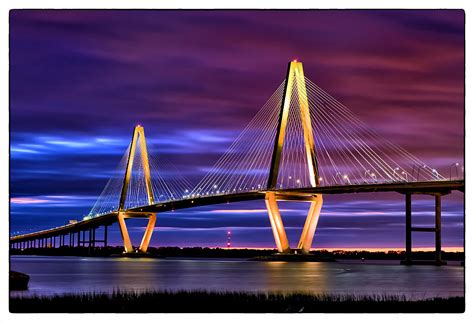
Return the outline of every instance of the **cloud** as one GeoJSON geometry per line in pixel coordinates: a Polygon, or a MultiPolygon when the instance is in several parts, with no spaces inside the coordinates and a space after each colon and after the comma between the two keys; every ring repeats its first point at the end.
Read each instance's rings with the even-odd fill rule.
{"type": "Polygon", "coordinates": [[[26,198],[18,197],[16,198],[11,198],[10,201],[13,204],[35,204],[44,203],[48,203],[49,201],[44,199],[32,198],[24,197],[26,198]]]}

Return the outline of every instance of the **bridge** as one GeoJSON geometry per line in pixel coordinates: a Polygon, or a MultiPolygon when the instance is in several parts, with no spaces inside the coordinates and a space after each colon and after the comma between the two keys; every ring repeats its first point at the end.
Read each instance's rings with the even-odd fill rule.
{"type": "Polygon", "coordinates": [[[131,141],[114,175],[108,182],[89,213],[83,220],[45,230],[10,237],[11,248],[60,247],[64,246],[93,248],[100,244],[107,246],[107,227],[118,222],[126,253],[147,251],[156,222],[157,214],[162,212],[208,205],[255,200],[263,200],[266,206],[276,246],[280,253],[291,252],[277,201],[306,202],[310,204],[296,252],[309,253],[316,230],[323,202],[323,195],[355,193],[396,192],[405,195],[406,241],[406,264],[412,264],[412,232],[430,232],[435,234],[435,262],[441,265],[441,197],[456,190],[464,192],[463,172],[457,163],[450,165],[449,177],[445,177],[406,150],[383,137],[373,130],[349,109],[305,76],[301,62],[291,61],[288,66],[286,77],[238,137],[198,184],[193,184],[174,171],[172,176],[165,168],[172,166],[159,158],[148,154],[144,129],[141,125],[135,127],[131,141]],[[435,208],[434,227],[413,227],[411,206],[414,193],[434,196],[435,208]],[[132,218],[146,218],[148,223],[139,248],[134,250],[125,221],[132,218]],[[96,239],[96,230],[103,226],[103,239],[96,239]]]}

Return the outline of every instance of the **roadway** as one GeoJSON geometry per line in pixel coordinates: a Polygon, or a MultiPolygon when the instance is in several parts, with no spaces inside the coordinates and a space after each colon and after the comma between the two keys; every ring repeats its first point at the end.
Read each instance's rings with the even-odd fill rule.
{"type": "MultiPolygon", "coordinates": [[[[312,188],[305,188],[278,190],[275,191],[279,197],[292,200],[304,201],[316,194],[344,194],[363,193],[386,192],[395,192],[405,194],[447,194],[453,191],[457,191],[464,192],[464,180],[453,180],[449,181],[415,182],[376,183],[360,185],[346,185],[324,186],[312,188]]],[[[266,191],[251,191],[251,192],[217,195],[200,197],[171,201],[129,209],[125,211],[128,217],[134,217],[143,218],[147,214],[157,213],[195,207],[212,205],[264,199],[266,191]]],[[[36,232],[10,237],[10,242],[16,242],[27,241],[42,238],[46,238],[93,229],[98,227],[111,225],[117,221],[117,212],[112,212],[107,214],[70,224],[36,232]]]]}

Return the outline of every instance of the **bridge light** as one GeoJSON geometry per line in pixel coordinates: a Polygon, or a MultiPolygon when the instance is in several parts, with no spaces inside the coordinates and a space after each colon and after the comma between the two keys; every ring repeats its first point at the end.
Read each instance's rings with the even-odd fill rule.
{"type": "Polygon", "coordinates": [[[322,177],[319,177],[319,180],[320,182],[324,180],[323,179],[322,177]]]}
{"type": "Polygon", "coordinates": [[[289,176],[288,179],[292,179],[292,176],[289,176]]]}
{"type": "Polygon", "coordinates": [[[217,187],[217,185],[214,185],[213,188],[216,189],[217,187]]]}
{"type": "MultiPolygon", "coordinates": [[[[452,168],[455,167],[456,173],[456,177],[459,177],[458,170],[459,163],[457,162],[453,164],[450,167],[450,180],[452,180],[452,168]]],[[[462,168],[462,172],[464,170],[463,166],[462,168]]]]}

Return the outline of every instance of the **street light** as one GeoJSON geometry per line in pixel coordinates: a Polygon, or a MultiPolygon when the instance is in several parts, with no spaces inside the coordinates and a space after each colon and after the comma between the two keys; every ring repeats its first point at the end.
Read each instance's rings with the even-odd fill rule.
{"type": "Polygon", "coordinates": [[[399,167],[397,167],[394,169],[393,170],[394,181],[398,181],[396,179],[397,175],[396,171],[400,170],[399,169],[399,167]]]}
{"type": "Polygon", "coordinates": [[[370,177],[371,173],[370,170],[366,170],[364,173],[364,179],[365,183],[368,183],[367,176],[368,173],[370,177]]]}
{"type": "Polygon", "coordinates": [[[347,179],[347,183],[350,184],[352,183],[350,181],[348,175],[344,175],[343,177],[346,181],[347,179]]]}
{"type": "Polygon", "coordinates": [[[371,173],[371,177],[374,179],[375,183],[379,182],[377,181],[377,177],[375,173],[371,173]]]}
{"type": "Polygon", "coordinates": [[[405,181],[408,182],[408,174],[404,171],[403,170],[401,174],[405,176],[405,181]]]}
{"type": "Polygon", "coordinates": [[[340,172],[337,172],[336,174],[335,183],[338,184],[337,179],[338,176],[340,176],[342,180],[342,176],[340,172]]]}
{"type": "Polygon", "coordinates": [[[450,182],[452,178],[452,167],[455,166],[456,168],[456,177],[459,177],[458,172],[459,163],[455,162],[457,163],[453,163],[450,167],[450,182]]]}
{"type": "Polygon", "coordinates": [[[424,165],[418,165],[418,167],[417,171],[418,169],[417,174],[417,181],[419,181],[420,168],[426,169],[425,168],[428,166],[424,165]]]}

